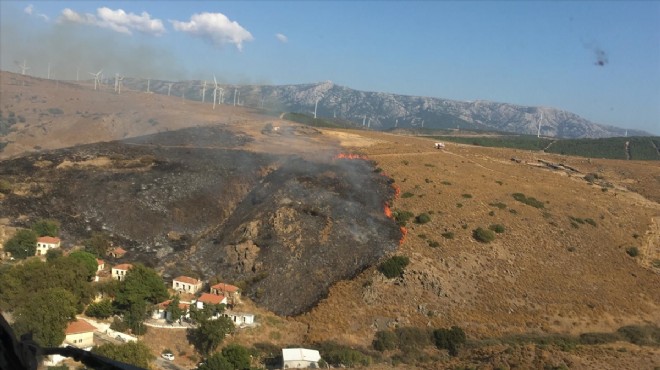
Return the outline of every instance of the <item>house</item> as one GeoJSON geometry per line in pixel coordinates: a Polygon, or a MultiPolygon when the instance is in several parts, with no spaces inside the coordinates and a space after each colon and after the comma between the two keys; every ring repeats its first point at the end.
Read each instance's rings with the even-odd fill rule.
{"type": "Polygon", "coordinates": [[[104,260],[96,258],[97,264],[97,272],[104,270],[105,266],[104,260]]]}
{"type": "Polygon", "coordinates": [[[185,276],[180,276],[172,280],[172,288],[177,291],[194,294],[201,290],[203,283],[201,280],[185,276]]]}
{"type": "Polygon", "coordinates": [[[114,258],[122,258],[127,252],[127,251],[120,247],[116,247],[108,251],[108,255],[114,258]]]}
{"type": "Polygon", "coordinates": [[[231,319],[235,326],[239,326],[250,325],[254,324],[254,314],[225,311],[223,315],[231,319]]]}
{"type": "Polygon", "coordinates": [[[45,236],[37,238],[37,242],[35,256],[45,256],[50,249],[59,248],[60,246],[61,240],[56,237],[45,236]]]}
{"type": "MultiPolygon", "coordinates": [[[[154,309],[152,313],[152,319],[163,319],[171,321],[171,314],[167,310],[172,301],[173,300],[166,300],[166,301],[159,303],[154,309]]],[[[186,317],[189,318],[189,309],[191,304],[188,302],[180,302],[179,307],[182,311],[182,317],[186,317]]]]}
{"type": "Polygon", "coordinates": [[[211,286],[210,290],[211,294],[220,295],[224,296],[229,298],[229,303],[234,304],[240,302],[240,297],[241,293],[240,288],[236,287],[236,286],[224,283],[219,283],[211,286]]]}
{"type": "Polygon", "coordinates": [[[86,349],[90,349],[93,345],[94,331],[96,331],[96,327],[84,320],[77,320],[69,323],[65,331],[65,343],[71,344],[79,348],[86,349]]]}
{"type": "Polygon", "coordinates": [[[205,304],[212,304],[216,305],[221,304],[227,304],[227,298],[223,296],[206,293],[204,293],[197,299],[196,303],[196,307],[199,309],[203,309],[205,304]]]}
{"type": "Polygon", "coordinates": [[[133,266],[130,264],[121,264],[114,266],[111,270],[111,274],[113,279],[121,281],[125,279],[126,274],[133,266]]]}
{"type": "Polygon", "coordinates": [[[283,367],[285,369],[308,368],[320,368],[318,363],[321,359],[319,351],[315,350],[300,348],[288,348],[282,349],[283,367]]]}

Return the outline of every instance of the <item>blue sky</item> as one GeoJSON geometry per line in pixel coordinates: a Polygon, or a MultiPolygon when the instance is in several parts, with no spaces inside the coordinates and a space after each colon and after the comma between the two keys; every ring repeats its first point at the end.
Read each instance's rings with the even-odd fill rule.
{"type": "Polygon", "coordinates": [[[2,69],[16,71],[16,61],[26,60],[32,74],[45,77],[50,59],[55,77],[74,79],[77,65],[82,74],[103,68],[106,72],[174,80],[194,78],[211,80],[214,74],[223,82],[282,84],[317,82],[327,80],[356,89],[464,100],[483,100],[554,107],[571,111],[597,123],[642,129],[660,135],[660,2],[648,1],[476,2],[406,2],[388,1],[366,2],[298,1],[291,2],[147,1],[143,2],[49,1],[4,1],[0,2],[0,60],[2,69]]]}

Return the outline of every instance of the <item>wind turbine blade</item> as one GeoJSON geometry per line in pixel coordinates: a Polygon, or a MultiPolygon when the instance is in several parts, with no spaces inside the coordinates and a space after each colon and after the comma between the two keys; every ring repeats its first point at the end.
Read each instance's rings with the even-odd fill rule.
{"type": "Polygon", "coordinates": [[[217,82],[216,77],[217,76],[213,75],[214,81],[216,87],[217,89],[217,82]]]}

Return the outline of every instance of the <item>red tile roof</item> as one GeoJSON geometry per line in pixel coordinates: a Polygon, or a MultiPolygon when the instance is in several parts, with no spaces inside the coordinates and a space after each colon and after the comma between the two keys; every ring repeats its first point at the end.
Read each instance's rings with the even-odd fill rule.
{"type": "Polygon", "coordinates": [[[98,259],[96,259],[98,265],[100,265],[98,266],[104,265],[104,261],[101,259],[96,258],[98,259]]]}
{"type": "Polygon", "coordinates": [[[201,280],[185,276],[180,276],[176,278],[173,280],[189,284],[196,285],[202,282],[201,281],[201,280]]]}
{"type": "Polygon", "coordinates": [[[109,252],[112,253],[119,255],[122,255],[128,252],[121,247],[116,247],[109,252]]]}
{"type": "Polygon", "coordinates": [[[224,296],[211,294],[207,293],[203,293],[198,299],[199,302],[213,304],[220,304],[225,298],[224,296]]]}
{"type": "Polygon", "coordinates": [[[124,270],[128,270],[133,267],[131,264],[125,263],[126,264],[122,264],[114,266],[113,269],[124,270]]]}
{"type": "Polygon", "coordinates": [[[42,236],[42,237],[37,238],[37,242],[43,243],[56,244],[60,243],[61,240],[59,238],[55,237],[46,236],[42,236]]]}
{"type": "Polygon", "coordinates": [[[66,335],[80,333],[91,332],[95,331],[97,328],[86,321],[84,320],[75,320],[77,321],[70,322],[67,327],[65,333],[66,335]]]}
{"type": "MultiPolygon", "coordinates": [[[[158,306],[161,309],[165,309],[171,304],[172,300],[166,300],[166,301],[159,303],[158,306]]],[[[190,303],[186,303],[180,302],[179,304],[179,308],[185,311],[189,309],[190,303]]]]}
{"type": "Polygon", "coordinates": [[[223,283],[219,283],[217,284],[212,286],[211,289],[214,289],[225,292],[236,292],[240,289],[237,287],[229,284],[223,283]]]}

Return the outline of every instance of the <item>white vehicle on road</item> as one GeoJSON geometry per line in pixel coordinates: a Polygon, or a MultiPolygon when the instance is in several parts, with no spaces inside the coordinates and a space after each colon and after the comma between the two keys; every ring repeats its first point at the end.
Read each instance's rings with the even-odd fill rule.
{"type": "Polygon", "coordinates": [[[174,359],[174,355],[171,353],[163,353],[161,356],[165,359],[170,360],[168,361],[173,361],[174,359]]]}

